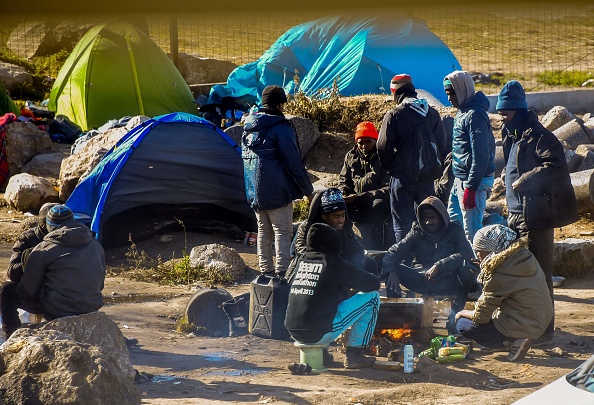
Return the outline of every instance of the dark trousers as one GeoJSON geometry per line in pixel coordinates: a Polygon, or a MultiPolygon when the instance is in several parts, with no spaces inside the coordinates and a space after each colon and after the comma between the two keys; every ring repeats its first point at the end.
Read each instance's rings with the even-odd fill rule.
{"type": "Polygon", "coordinates": [[[17,290],[18,284],[11,281],[7,281],[2,284],[0,291],[0,313],[2,317],[2,329],[5,333],[7,338],[17,329],[21,326],[21,322],[19,318],[18,311],[19,308],[31,313],[40,314],[44,312],[37,303],[23,302],[17,290]]]}
{"type": "Polygon", "coordinates": [[[505,348],[504,343],[508,338],[496,329],[493,320],[492,320],[485,324],[475,324],[470,319],[464,318],[460,318],[455,325],[457,330],[464,338],[471,339],[478,343],[479,345],[494,349],[498,349],[505,348]]]}
{"type": "Polygon", "coordinates": [[[426,197],[435,195],[434,184],[432,181],[428,182],[419,182],[412,185],[403,186],[399,179],[392,177],[390,180],[390,201],[395,241],[397,244],[410,231],[413,222],[416,221],[416,208],[426,197]]]}
{"type": "Polygon", "coordinates": [[[364,204],[356,203],[347,205],[349,219],[355,223],[361,232],[364,240],[365,248],[375,250],[382,250],[386,249],[393,244],[393,238],[385,237],[384,223],[390,218],[390,203],[388,199],[375,199],[369,204],[364,204]],[[367,233],[367,225],[370,229],[367,233]]]}
{"type": "MultiPolygon", "coordinates": [[[[534,255],[544,273],[554,307],[554,299],[553,284],[552,280],[553,272],[554,244],[554,228],[546,229],[528,230],[523,214],[510,213],[508,220],[509,227],[515,231],[520,237],[527,236],[528,240],[528,248],[534,255]]],[[[543,334],[543,336],[552,337],[554,330],[554,314],[551,322],[543,334]]]]}

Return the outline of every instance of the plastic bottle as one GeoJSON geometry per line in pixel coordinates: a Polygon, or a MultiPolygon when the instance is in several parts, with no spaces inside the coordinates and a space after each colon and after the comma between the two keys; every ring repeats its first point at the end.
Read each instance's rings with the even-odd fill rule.
{"type": "Polygon", "coordinates": [[[405,345],[403,354],[404,360],[404,373],[412,373],[414,370],[414,350],[412,345],[408,344],[409,345],[405,345]]]}

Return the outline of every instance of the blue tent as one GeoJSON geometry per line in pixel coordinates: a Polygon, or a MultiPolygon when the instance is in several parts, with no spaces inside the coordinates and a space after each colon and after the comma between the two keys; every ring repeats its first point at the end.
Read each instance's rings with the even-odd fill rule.
{"type": "Polygon", "coordinates": [[[236,68],[230,75],[226,86],[218,85],[211,90],[208,104],[218,104],[223,97],[248,98],[259,100],[263,89],[268,85],[274,84],[283,86],[288,93],[294,93],[298,87],[307,94],[313,94],[319,90],[331,88],[335,79],[339,78],[338,87],[341,95],[348,96],[367,94],[390,94],[390,80],[396,73],[410,73],[416,87],[428,91],[444,104],[448,104],[442,85],[443,78],[453,71],[462,68],[448,46],[429,30],[424,20],[411,17],[383,17],[367,18],[339,17],[321,19],[293,27],[280,37],[262,56],[259,60],[236,68]],[[294,82],[295,73],[299,76],[300,84],[294,82]]]}
{"type": "MultiPolygon", "coordinates": [[[[253,222],[254,214],[246,200],[240,147],[227,135],[208,121],[187,113],[173,113],[148,120],[128,132],[104,157],[88,176],[78,184],[66,203],[75,213],[92,217],[90,227],[102,242],[105,238],[104,225],[111,219],[126,211],[140,211],[137,207],[148,206],[157,207],[157,211],[163,211],[165,207],[206,205],[220,207],[231,219],[235,213],[246,219],[246,223],[253,222]]],[[[150,221],[145,212],[139,218],[150,221]]],[[[117,222],[110,229],[118,228],[117,222]]]]}

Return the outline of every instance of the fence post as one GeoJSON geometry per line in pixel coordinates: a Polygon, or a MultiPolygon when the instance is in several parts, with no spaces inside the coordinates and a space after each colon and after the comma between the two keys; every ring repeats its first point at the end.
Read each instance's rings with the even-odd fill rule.
{"type": "Polygon", "coordinates": [[[170,16],[169,22],[170,40],[170,51],[173,63],[177,69],[179,68],[178,64],[179,60],[179,54],[178,56],[179,51],[178,46],[178,27],[177,16],[170,16]]]}

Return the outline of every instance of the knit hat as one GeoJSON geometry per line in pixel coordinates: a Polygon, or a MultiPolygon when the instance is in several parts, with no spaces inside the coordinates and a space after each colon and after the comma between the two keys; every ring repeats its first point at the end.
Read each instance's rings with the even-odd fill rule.
{"type": "Polygon", "coordinates": [[[391,79],[390,88],[392,94],[393,94],[397,91],[396,90],[405,85],[408,84],[412,85],[413,84],[411,76],[407,74],[397,74],[391,79]]]}
{"type": "Polygon", "coordinates": [[[263,90],[262,97],[262,105],[272,108],[275,108],[282,103],[287,103],[287,98],[285,92],[283,88],[277,85],[269,85],[263,90]]]}
{"type": "Polygon", "coordinates": [[[498,253],[508,248],[517,237],[516,232],[509,228],[499,224],[494,225],[489,225],[482,228],[477,231],[473,240],[473,249],[475,252],[480,251],[498,253]]]}
{"type": "Polygon", "coordinates": [[[321,199],[320,207],[321,211],[325,214],[335,212],[341,210],[346,210],[346,204],[341,191],[336,188],[329,188],[322,192],[321,199]]]}
{"type": "Polygon", "coordinates": [[[38,223],[41,228],[43,229],[47,229],[46,226],[46,218],[47,214],[51,208],[59,204],[57,203],[46,203],[44,204],[43,204],[39,211],[38,219],[38,223]]]}
{"type": "Polygon", "coordinates": [[[72,211],[67,206],[63,205],[57,205],[52,207],[51,207],[46,216],[46,224],[48,231],[52,231],[58,228],[67,221],[72,220],[74,216],[72,211]]]}
{"type": "Polygon", "coordinates": [[[454,91],[454,89],[450,79],[447,77],[443,80],[444,91],[450,91],[448,90],[454,91]]]}
{"type": "Polygon", "coordinates": [[[511,110],[528,109],[525,92],[521,84],[517,80],[513,80],[506,83],[503,87],[498,96],[498,101],[496,105],[496,110],[511,110]]]}
{"type": "Polygon", "coordinates": [[[373,123],[367,121],[363,121],[358,124],[356,128],[355,136],[355,140],[365,137],[372,138],[378,140],[378,132],[373,123]]]}

